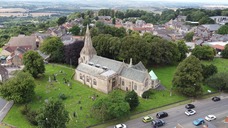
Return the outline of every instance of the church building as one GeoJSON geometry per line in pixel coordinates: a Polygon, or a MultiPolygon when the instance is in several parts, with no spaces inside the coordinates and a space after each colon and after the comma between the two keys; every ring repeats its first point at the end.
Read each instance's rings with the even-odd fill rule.
{"type": "Polygon", "coordinates": [[[152,88],[155,88],[159,86],[159,81],[153,71],[148,72],[148,71],[145,67],[142,62],[137,63],[139,64],[133,65],[132,63],[132,59],[130,59],[130,63],[129,64],[123,63],[125,62],[118,61],[103,57],[97,55],[97,53],[92,44],[91,35],[90,37],[89,27],[87,26],[86,34],[85,37],[84,46],[81,51],[80,53],[80,57],[78,60],[78,64],[79,64],[76,69],[74,79],[79,81],[84,84],[90,86],[88,87],[94,88],[105,93],[110,93],[113,89],[118,88],[125,91],[130,91],[134,90],[139,96],[142,96],[143,92],[144,92],[152,88]]]}

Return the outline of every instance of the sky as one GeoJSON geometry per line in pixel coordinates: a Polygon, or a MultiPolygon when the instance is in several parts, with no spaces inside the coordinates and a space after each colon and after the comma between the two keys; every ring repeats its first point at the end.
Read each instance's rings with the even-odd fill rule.
{"type": "MultiPolygon", "coordinates": [[[[218,3],[228,4],[228,0],[123,0],[126,1],[141,1],[139,2],[146,1],[155,1],[160,2],[158,1],[166,2],[164,1],[171,2],[184,2],[182,3],[186,2],[188,3],[191,2],[206,3],[210,4],[215,3],[215,4],[218,3]]],[[[49,1],[54,2],[64,2],[68,1],[72,2],[83,1],[81,0],[1,0],[4,1],[44,1],[48,2],[46,1],[51,2],[49,1]]],[[[112,1],[114,3],[116,1],[120,1],[118,0],[98,0],[101,1],[105,1],[103,2],[112,1]]],[[[85,1],[93,1],[93,2],[97,0],[82,0],[85,1]]]]}

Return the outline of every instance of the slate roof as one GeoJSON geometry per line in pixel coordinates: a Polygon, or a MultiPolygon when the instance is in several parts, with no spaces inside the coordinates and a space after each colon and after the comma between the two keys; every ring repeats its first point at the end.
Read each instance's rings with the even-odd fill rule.
{"type": "Polygon", "coordinates": [[[124,67],[120,75],[120,76],[130,79],[134,80],[138,82],[143,83],[147,75],[147,72],[142,71],[129,67],[124,67]]]}
{"type": "Polygon", "coordinates": [[[32,35],[34,36],[30,36],[20,35],[17,37],[11,37],[11,38],[7,44],[9,46],[19,46],[17,47],[22,46],[32,46],[32,49],[35,49],[36,47],[36,36],[32,35]]]}
{"type": "Polygon", "coordinates": [[[205,25],[201,25],[206,28],[210,31],[217,31],[221,26],[222,25],[214,24],[203,24],[205,25]]]}
{"type": "Polygon", "coordinates": [[[95,63],[93,64],[98,64],[102,66],[106,66],[107,68],[112,70],[116,72],[119,72],[123,64],[124,66],[124,63],[122,62],[110,59],[95,55],[91,58],[90,62],[95,63]]]}
{"type": "Polygon", "coordinates": [[[77,70],[78,70],[85,73],[95,76],[100,75],[104,70],[100,68],[96,68],[98,67],[87,65],[89,64],[80,63],[77,68],[77,70]]]}
{"type": "Polygon", "coordinates": [[[147,70],[141,61],[137,64],[132,66],[132,68],[143,71],[147,71],[147,70]]]}

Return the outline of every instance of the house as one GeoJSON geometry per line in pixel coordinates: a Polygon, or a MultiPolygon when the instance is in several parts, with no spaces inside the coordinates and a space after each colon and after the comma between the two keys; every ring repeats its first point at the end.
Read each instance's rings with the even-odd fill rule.
{"type": "Polygon", "coordinates": [[[22,63],[22,57],[25,52],[30,50],[34,50],[38,49],[39,45],[39,43],[35,35],[28,36],[22,35],[17,36],[19,37],[11,37],[11,38],[8,43],[4,46],[2,52],[0,53],[2,58],[4,55],[5,60],[3,61],[2,59],[2,63],[6,63],[11,65],[21,65],[22,63]]]}
{"type": "Polygon", "coordinates": [[[6,81],[9,77],[8,70],[4,68],[4,67],[0,65],[0,82],[2,82],[6,81]]]}
{"type": "Polygon", "coordinates": [[[224,24],[228,23],[228,16],[211,16],[213,17],[209,17],[216,22],[217,24],[226,25],[224,24]]]}
{"type": "Polygon", "coordinates": [[[142,96],[143,92],[144,92],[152,88],[156,88],[159,84],[159,81],[154,73],[151,72],[150,75],[144,65],[140,61],[138,64],[134,65],[132,63],[132,59],[130,59],[130,63],[128,64],[118,61],[103,57],[99,56],[97,56],[97,52],[96,51],[92,45],[92,42],[88,26],[86,31],[84,47],[82,49],[80,53],[80,57],[78,60],[79,65],[77,67],[75,71],[75,74],[74,79],[79,81],[84,84],[90,86],[88,87],[94,88],[105,93],[110,93],[113,89],[117,88],[121,89],[125,91],[130,91],[134,90],[139,96],[142,96]]]}
{"type": "Polygon", "coordinates": [[[16,47],[30,47],[31,45],[31,49],[26,49],[29,50],[36,50],[39,46],[39,42],[37,42],[37,39],[35,35],[28,36],[22,35],[18,35],[18,37],[11,37],[9,41],[6,45],[6,46],[10,46],[11,48],[11,46],[16,47]]]}
{"type": "Polygon", "coordinates": [[[209,31],[213,33],[215,33],[215,31],[216,31],[222,26],[218,24],[203,24],[205,25],[201,25],[209,31]]]}

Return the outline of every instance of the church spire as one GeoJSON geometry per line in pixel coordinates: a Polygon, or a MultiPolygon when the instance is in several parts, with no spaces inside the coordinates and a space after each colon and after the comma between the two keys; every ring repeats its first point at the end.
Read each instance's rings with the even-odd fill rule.
{"type": "Polygon", "coordinates": [[[80,54],[79,63],[88,63],[89,60],[95,55],[97,55],[96,51],[93,46],[92,44],[92,40],[90,35],[89,26],[87,25],[86,31],[85,35],[84,46],[81,51],[80,54]]]}

